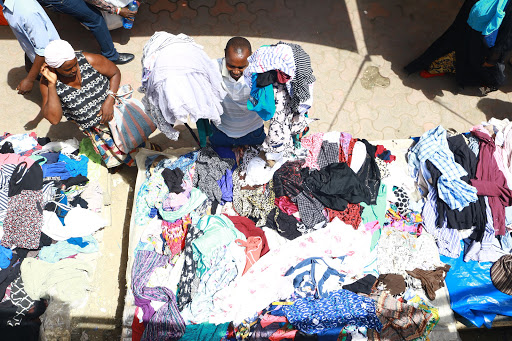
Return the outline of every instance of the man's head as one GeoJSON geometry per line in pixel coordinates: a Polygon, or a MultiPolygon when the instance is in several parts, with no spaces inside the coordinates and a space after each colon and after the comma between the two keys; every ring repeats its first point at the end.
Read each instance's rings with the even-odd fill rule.
{"type": "Polygon", "coordinates": [[[247,59],[252,53],[250,42],[246,38],[240,37],[232,37],[227,43],[225,50],[225,55],[226,67],[228,70],[230,75],[233,79],[238,80],[242,75],[244,70],[248,65],[247,59]]]}
{"type": "Polygon", "coordinates": [[[58,74],[64,77],[72,77],[76,76],[78,68],[77,60],[75,54],[74,50],[70,44],[66,41],[62,40],[55,40],[50,42],[45,49],[45,61],[49,67],[53,68],[58,74]]]}

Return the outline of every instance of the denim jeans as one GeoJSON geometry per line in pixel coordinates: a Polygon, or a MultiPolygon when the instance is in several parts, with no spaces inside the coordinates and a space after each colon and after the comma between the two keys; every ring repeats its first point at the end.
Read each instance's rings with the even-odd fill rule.
{"type": "Polygon", "coordinates": [[[92,32],[100,46],[101,50],[101,54],[113,62],[118,59],[119,55],[114,46],[110,33],[100,10],[92,5],[88,4],[83,0],[37,0],[41,5],[55,12],[67,14],[72,16],[83,24],[92,32]]]}
{"type": "Polygon", "coordinates": [[[229,147],[233,146],[254,145],[261,145],[265,139],[266,135],[264,131],[264,126],[251,132],[244,136],[237,138],[230,137],[223,132],[218,129],[214,124],[211,124],[212,134],[209,138],[209,140],[212,146],[218,146],[229,147]]]}

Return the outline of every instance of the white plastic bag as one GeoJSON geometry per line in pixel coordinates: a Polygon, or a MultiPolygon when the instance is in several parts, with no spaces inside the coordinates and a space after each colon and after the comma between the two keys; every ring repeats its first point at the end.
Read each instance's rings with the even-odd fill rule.
{"type": "Polygon", "coordinates": [[[102,14],[109,30],[112,30],[117,29],[123,26],[123,18],[119,15],[115,14],[111,14],[104,11],[102,11],[102,14]]]}

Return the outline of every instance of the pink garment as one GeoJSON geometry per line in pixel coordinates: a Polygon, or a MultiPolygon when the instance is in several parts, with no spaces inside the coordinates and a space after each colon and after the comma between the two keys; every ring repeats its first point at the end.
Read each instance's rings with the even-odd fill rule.
{"type": "Polygon", "coordinates": [[[295,339],[296,333],[297,335],[298,330],[285,330],[279,329],[269,337],[269,340],[272,341],[278,341],[286,339],[295,339]]]}
{"type": "Polygon", "coordinates": [[[22,162],[26,162],[28,167],[32,166],[34,162],[35,161],[27,156],[21,156],[17,154],[12,153],[8,153],[6,154],[0,154],[0,165],[7,164],[18,164],[22,162]]]}
{"type": "Polygon", "coordinates": [[[308,149],[308,154],[305,162],[302,168],[308,167],[314,169],[321,170],[317,162],[318,156],[320,152],[323,140],[323,133],[314,133],[316,134],[307,135],[301,139],[301,146],[308,149]]]}
{"type": "Polygon", "coordinates": [[[168,197],[165,199],[162,206],[164,210],[168,211],[171,210],[176,210],[178,209],[189,201],[190,195],[190,191],[185,191],[178,194],[174,193],[169,193],[168,197]]]}
{"type": "Polygon", "coordinates": [[[298,206],[293,202],[291,200],[288,196],[281,196],[283,197],[279,197],[275,198],[275,205],[279,207],[281,210],[289,215],[293,215],[295,213],[299,211],[298,206]]]}
{"type": "Polygon", "coordinates": [[[366,224],[365,225],[365,229],[373,234],[376,231],[380,229],[380,225],[378,221],[373,221],[375,222],[370,222],[366,224]]]}
{"type": "Polygon", "coordinates": [[[260,323],[263,328],[265,328],[269,325],[273,323],[284,323],[288,322],[287,318],[284,316],[277,316],[269,314],[264,314],[260,319],[260,323]]]}
{"type": "Polygon", "coordinates": [[[340,145],[344,153],[344,155],[348,155],[349,153],[349,146],[352,139],[352,135],[349,133],[347,133],[341,132],[340,137],[340,145]]]}
{"type": "Polygon", "coordinates": [[[495,146],[494,140],[486,130],[476,125],[472,130],[473,135],[480,139],[480,147],[479,158],[477,166],[475,178],[470,181],[471,185],[477,188],[477,194],[488,196],[489,205],[492,213],[495,231],[495,235],[504,235],[506,231],[505,218],[505,206],[512,206],[512,192],[507,185],[506,179],[502,172],[499,168],[496,159],[494,158],[495,146]]]}
{"type": "Polygon", "coordinates": [[[246,248],[245,252],[246,254],[246,265],[244,269],[243,274],[245,274],[250,268],[250,267],[260,259],[263,243],[261,237],[254,237],[252,236],[247,238],[247,242],[239,239],[235,240],[236,243],[241,246],[246,248]]]}

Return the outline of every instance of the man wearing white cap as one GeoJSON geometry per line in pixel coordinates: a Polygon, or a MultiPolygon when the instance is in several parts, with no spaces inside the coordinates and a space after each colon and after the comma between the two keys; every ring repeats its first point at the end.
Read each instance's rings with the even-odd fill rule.
{"type": "Polygon", "coordinates": [[[19,84],[16,89],[19,94],[25,94],[31,91],[34,83],[38,76],[40,69],[44,62],[44,51],[49,42],[60,38],[52,22],[42,7],[38,4],[36,0],[0,0],[0,4],[3,8],[3,14],[26,55],[26,65],[28,74],[19,84]]]}

